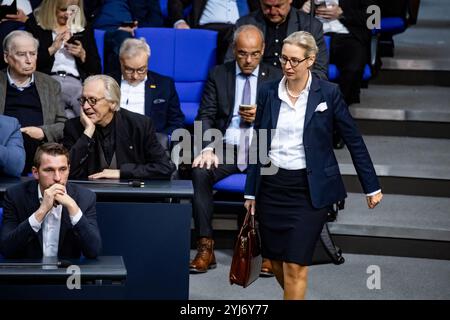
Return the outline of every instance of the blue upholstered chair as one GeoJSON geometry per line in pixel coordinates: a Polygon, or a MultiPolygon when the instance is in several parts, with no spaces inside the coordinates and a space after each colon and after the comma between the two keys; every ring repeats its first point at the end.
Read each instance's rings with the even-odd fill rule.
{"type": "Polygon", "coordinates": [[[138,28],[134,33],[137,38],[144,37],[151,47],[151,55],[149,69],[162,74],[173,78],[180,100],[182,110],[185,115],[185,125],[192,125],[196,116],[201,98],[204,84],[207,79],[209,69],[215,65],[217,34],[215,31],[194,29],[185,30],[181,30],[169,28],[138,28]]]}
{"type": "Polygon", "coordinates": [[[239,193],[244,194],[245,184],[246,178],[246,174],[240,173],[236,173],[238,174],[233,174],[219,181],[213,186],[214,190],[222,192],[224,192],[239,193]]]}
{"type": "Polygon", "coordinates": [[[3,213],[3,209],[4,208],[0,207],[0,227],[1,229],[3,218],[2,217],[3,213]]]}
{"type": "Polygon", "coordinates": [[[96,43],[97,48],[100,59],[102,71],[104,70],[104,41],[105,31],[103,30],[98,29],[94,29],[94,36],[96,43]]]}
{"type": "MultiPolygon", "coordinates": [[[[335,81],[340,78],[340,73],[336,65],[330,63],[329,65],[328,72],[328,79],[331,81],[335,81]]],[[[368,64],[366,64],[364,69],[363,80],[367,81],[372,77],[372,73],[371,68],[368,64]]],[[[331,37],[325,35],[324,38],[328,51],[329,52],[330,51],[331,37]]]]}

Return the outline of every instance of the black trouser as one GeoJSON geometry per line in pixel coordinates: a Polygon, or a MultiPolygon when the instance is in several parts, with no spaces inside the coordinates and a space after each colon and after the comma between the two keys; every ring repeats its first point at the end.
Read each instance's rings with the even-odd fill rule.
{"type": "Polygon", "coordinates": [[[357,103],[361,102],[359,97],[364,69],[369,57],[368,47],[362,43],[351,34],[336,34],[332,33],[331,36],[330,59],[330,63],[335,64],[340,71],[339,86],[341,91],[347,104],[357,103]]]}
{"type": "MultiPolygon", "coordinates": [[[[194,191],[193,204],[193,216],[195,225],[195,229],[198,237],[212,237],[213,230],[212,229],[212,218],[214,206],[213,201],[213,185],[220,180],[232,174],[241,172],[236,165],[236,161],[237,157],[236,150],[233,146],[226,146],[234,149],[233,155],[232,164],[226,164],[222,161],[223,164],[219,164],[218,168],[212,168],[208,170],[204,168],[193,168],[192,173],[192,179],[194,191]]],[[[225,155],[225,150],[223,154],[225,155]]]]}
{"type": "Polygon", "coordinates": [[[198,26],[198,28],[203,29],[213,30],[218,32],[217,42],[216,59],[216,64],[223,64],[224,60],[228,48],[232,41],[234,29],[235,24],[215,23],[211,23],[207,24],[198,26]]]}

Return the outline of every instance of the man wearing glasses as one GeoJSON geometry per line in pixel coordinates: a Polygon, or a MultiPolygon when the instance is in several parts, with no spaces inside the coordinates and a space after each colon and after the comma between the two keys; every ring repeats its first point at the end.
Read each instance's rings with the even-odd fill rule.
{"type": "Polygon", "coordinates": [[[89,76],[85,81],[80,102],[81,108],[79,117],[73,118],[65,123],[63,145],[70,150],[71,170],[70,178],[75,179],[169,179],[175,167],[156,138],[154,126],[150,118],[124,109],[120,109],[121,94],[119,86],[115,80],[109,76],[103,75],[89,76]]]}
{"type": "Polygon", "coordinates": [[[120,51],[121,76],[114,75],[121,88],[121,103],[120,107],[149,117],[153,120],[156,132],[164,133],[170,136],[176,128],[183,128],[184,120],[184,115],[180,108],[179,98],[172,79],[148,70],[148,63],[150,56],[150,47],[143,38],[141,39],[126,39],[121,46],[120,51]]]}
{"type": "Polygon", "coordinates": [[[233,37],[233,49],[235,60],[218,66],[211,70],[208,80],[205,86],[199,111],[196,120],[201,121],[203,132],[210,129],[217,129],[221,131],[224,137],[221,145],[218,140],[213,143],[205,141],[202,152],[193,161],[192,177],[194,190],[193,213],[197,236],[198,250],[196,257],[190,264],[190,270],[194,273],[203,273],[215,267],[216,263],[213,249],[214,245],[211,222],[213,211],[213,185],[218,181],[234,173],[246,172],[248,149],[248,145],[251,140],[251,132],[256,113],[256,103],[257,91],[261,83],[272,80],[277,80],[281,78],[281,71],[277,68],[260,63],[264,50],[264,38],[261,30],[252,25],[244,25],[236,30],[233,37]],[[227,155],[227,149],[232,151],[232,159],[219,159],[218,154],[227,155]]]}

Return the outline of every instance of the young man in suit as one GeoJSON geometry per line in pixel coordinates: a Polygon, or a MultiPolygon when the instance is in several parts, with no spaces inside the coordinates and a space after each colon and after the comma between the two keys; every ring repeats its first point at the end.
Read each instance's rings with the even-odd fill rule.
{"type": "Polygon", "coordinates": [[[21,125],[26,153],[26,162],[23,174],[30,174],[34,154],[38,145],[43,142],[57,142],[62,138],[64,123],[66,119],[63,103],[61,97],[61,88],[58,82],[47,75],[36,71],[36,66],[38,42],[31,34],[25,31],[18,30],[11,32],[3,41],[4,59],[8,66],[6,70],[0,71],[0,114],[16,117],[21,125]]]}
{"type": "Polygon", "coordinates": [[[22,135],[20,131],[20,125],[15,118],[0,115],[0,175],[15,176],[20,176],[24,167],[25,161],[25,153],[22,135]]]}
{"type": "Polygon", "coordinates": [[[259,63],[264,53],[264,38],[261,30],[251,24],[237,28],[233,40],[233,45],[235,60],[218,66],[211,70],[204,90],[200,108],[196,120],[201,121],[203,133],[211,129],[219,129],[224,136],[223,142],[225,146],[216,142],[212,144],[205,142],[201,154],[194,159],[192,177],[194,189],[193,212],[195,227],[198,238],[198,253],[190,265],[191,272],[198,273],[203,273],[216,266],[213,248],[214,247],[213,232],[211,223],[213,211],[213,185],[218,181],[232,174],[245,171],[246,163],[241,161],[240,155],[246,155],[245,142],[245,136],[250,141],[251,137],[248,136],[255,118],[256,108],[240,109],[240,104],[255,105],[257,93],[261,83],[281,78],[281,71],[277,68],[259,63]],[[219,159],[218,154],[226,153],[224,149],[232,149],[232,159],[219,159]]]}
{"type": "Polygon", "coordinates": [[[3,222],[0,234],[0,243],[1,253],[7,258],[22,258],[35,259],[45,257],[56,257],[79,258],[81,254],[88,258],[96,258],[101,248],[101,240],[96,218],[96,198],[93,192],[68,182],[70,167],[68,151],[62,145],[55,143],[47,143],[40,146],[35,154],[33,171],[34,180],[25,182],[10,188],[5,192],[3,222]]]}
{"type": "Polygon", "coordinates": [[[104,75],[89,76],[85,81],[80,102],[81,106],[80,117],[73,118],[65,123],[63,144],[70,150],[70,157],[72,164],[70,177],[76,179],[168,179],[176,168],[157,139],[152,121],[148,117],[120,108],[121,93],[119,85],[112,77],[104,75]]]}
{"type": "Polygon", "coordinates": [[[170,78],[148,70],[148,63],[151,53],[149,46],[144,39],[127,39],[123,43],[120,49],[121,76],[114,76],[121,88],[121,103],[120,107],[149,117],[153,120],[156,132],[164,133],[170,136],[174,130],[184,126],[184,115],[180,108],[180,104],[173,80],[170,78]]]}

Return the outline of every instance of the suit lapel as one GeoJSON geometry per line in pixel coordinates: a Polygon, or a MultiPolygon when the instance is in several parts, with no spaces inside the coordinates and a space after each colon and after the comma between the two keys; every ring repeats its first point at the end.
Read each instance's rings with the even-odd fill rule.
{"type": "Polygon", "coordinates": [[[287,30],[287,35],[289,35],[297,31],[302,30],[300,24],[299,16],[297,15],[296,10],[295,8],[291,8],[289,15],[288,25],[287,30]]]}
{"type": "Polygon", "coordinates": [[[129,127],[125,123],[123,117],[122,111],[115,112],[114,122],[115,121],[115,125],[116,145],[115,150],[117,165],[118,168],[120,168],[120,164],[123,163],[129,162],[130,157],[127,157],[126,153],[132,149],[132,141],[129,134],[129,127]]]}
{"type": "Polygon", "coordinates": [[[322,96],[320,92],[320,86],[318,82],[318,79],[313,76],[309,93],[308,98],[305,117],[304,128],[306,129],[314,113],[315,109],[320,102],[321,102],[322,96]]]}
{"type": "Polygon", "coordinates": [[[277,123],[279,115],[281,105],[281,101],[278,96],[278,84],[270,89],[270,94],[271,96],[269,97],[271,102],[271,128],[268,129],[272,129],[276,128],[277,123]]]}
{"type": "Polygon", "coordinates": [[[156,86],[155,82],[152,76],[148,72],[147,76],[147,80],[145,84],[145,100],[144,104],[145,108],[145,115],[149,117],[151,117],[153,102],[153,91],[155,90],[156,86]],[[155,89],[150,87],[155,86],[155,89]]]}
{"type": "Polygon", "coordinates": [[[227,111],[228,115],[226,128],[229,125],[233,116],[234,107],[235,99],[236,77],[236,65],[234,61],[233,64],[232,62],[228,68],[227,66],[226,79],[226,95],[225,95],[228,100],[226,101],[227,111]]]}
{"type": "Polygon", "coordinates": [[[49,101],[50,97],[48,94],[43,94],[46,93],[51,92],[49,88],[48,87],[48,83],[45,79],[40,76],[38,72],[34,73],[35,78],[35,82],[36,88],[38,92],[41,104],[42,111],[43,117],[43,123],[44,125],[52,122],[52,119],[51,119],[47,117],[51,117],[52,113],[50,109],[50,105],[49,101]]]}
{"type": "MultiPolygon", "coordinates": [[[[25,198],[27,211],[28,216],[32,215],[28,213],[33,213],[39,208],[40,204],[38,194],[38,184],[36,180],[30,183],[27,188],[27,195],[25,198]]],[[[38,239],[40,243],[41,249],[43,245],[42,232],[42,227],[37,234],[38,239]]]]}

